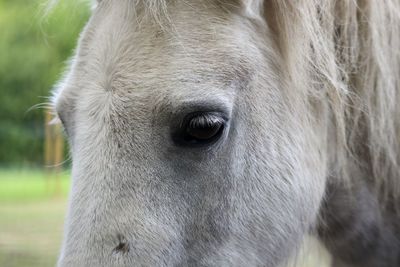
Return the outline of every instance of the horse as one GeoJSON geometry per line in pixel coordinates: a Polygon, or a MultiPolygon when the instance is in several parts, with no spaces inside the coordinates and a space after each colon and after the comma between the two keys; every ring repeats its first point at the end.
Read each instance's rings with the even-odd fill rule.
{"type": "Polygon", "coordinates": [[[91,16],[81,35],[68,71],[54,91],[53,105],[65,129],[72,156],[72,185],[63,243],[57,266],[282,266],[297,254],[306,236],[315,236],[331,253],[333,266],[400,267],[400,104],[400,2],[396,0],[302,0],[298,1],[282,0],[101,0],[95,2],[91,16]]]}

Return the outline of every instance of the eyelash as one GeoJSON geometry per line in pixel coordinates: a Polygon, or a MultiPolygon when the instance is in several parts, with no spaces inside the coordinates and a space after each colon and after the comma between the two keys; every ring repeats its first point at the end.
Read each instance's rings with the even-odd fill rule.
{"type": "Polygon", "coordinates": [[[180,125],[178,130],[172,135],[174,143],[179,146],[192,147],[201,147],[210,146],[219,140],[225,130],[227,121],[226,117],[221,114],[217,112],[196,112],[186,116],[182,121],[180,125]],[[207,130],[210,130],[210,137],[208,138],[207,134],[207,130]],[[202,139],[203,135],[206,134],[202,139]]]}
{"type": "MultiPolygon", "coordinates": [[[[190,119],[189,123],[187,126],[194,128],[197,127],[212,126],[214,124],[219,124],[221,125],[225,123],[224,119],[220,117],[209,115],[211,116],[206,116],[209,114],[200,114],[202,115],[192,117],[192,119],[190,119]]],[[[181,125],[182,127],[185,125],[181,125]]]]}

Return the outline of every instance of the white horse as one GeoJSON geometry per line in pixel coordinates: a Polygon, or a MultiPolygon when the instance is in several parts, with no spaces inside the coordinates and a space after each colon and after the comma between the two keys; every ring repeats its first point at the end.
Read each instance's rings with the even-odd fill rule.
{"type": "Polygon", "coordinates": [[[104,0],[98,2],[82,34],[70,70],[54,94],[54,105],[68,135],[73,161],[73,181],[64,242],[58,265],[64,266],[277,266],[285,263],[299,248],[305,235],[312,234],[320,238],[333,256],[334,266],[400,267],[399,163],[400,142],[400,2],[396,0],[186,0],[104,0]]]}

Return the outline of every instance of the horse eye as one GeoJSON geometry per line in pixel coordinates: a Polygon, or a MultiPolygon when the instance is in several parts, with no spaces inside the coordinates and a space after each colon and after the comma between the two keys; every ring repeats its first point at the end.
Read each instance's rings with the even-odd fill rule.
{"type": "Polygon", "coordinates": [[[181,126],[180,132],[181,132],[175,140],[181,145],[194,146],[210,145],[216,141],[220,138],[223,132],[226,122],[226,121],[221,115],[214,113],[197,113],[189,116],[184,120],[181,126]]]}

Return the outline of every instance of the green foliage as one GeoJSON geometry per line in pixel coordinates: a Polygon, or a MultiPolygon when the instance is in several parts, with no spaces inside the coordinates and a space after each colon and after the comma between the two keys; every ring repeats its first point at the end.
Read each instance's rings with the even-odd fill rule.
{"type": "Polygon", "coordinates": [[[71,55],[82,27],[89,16],[88,6],[84,3],[69,0],[60,2],[48,15],[44,15],[45,3],[37,0],[0,0],[0,165],[43,165],[44,119],[44,110],[39,108],[31,108],[36,105],[47,101],[53,84],[60,78],[66,61],[71,55]]]}

